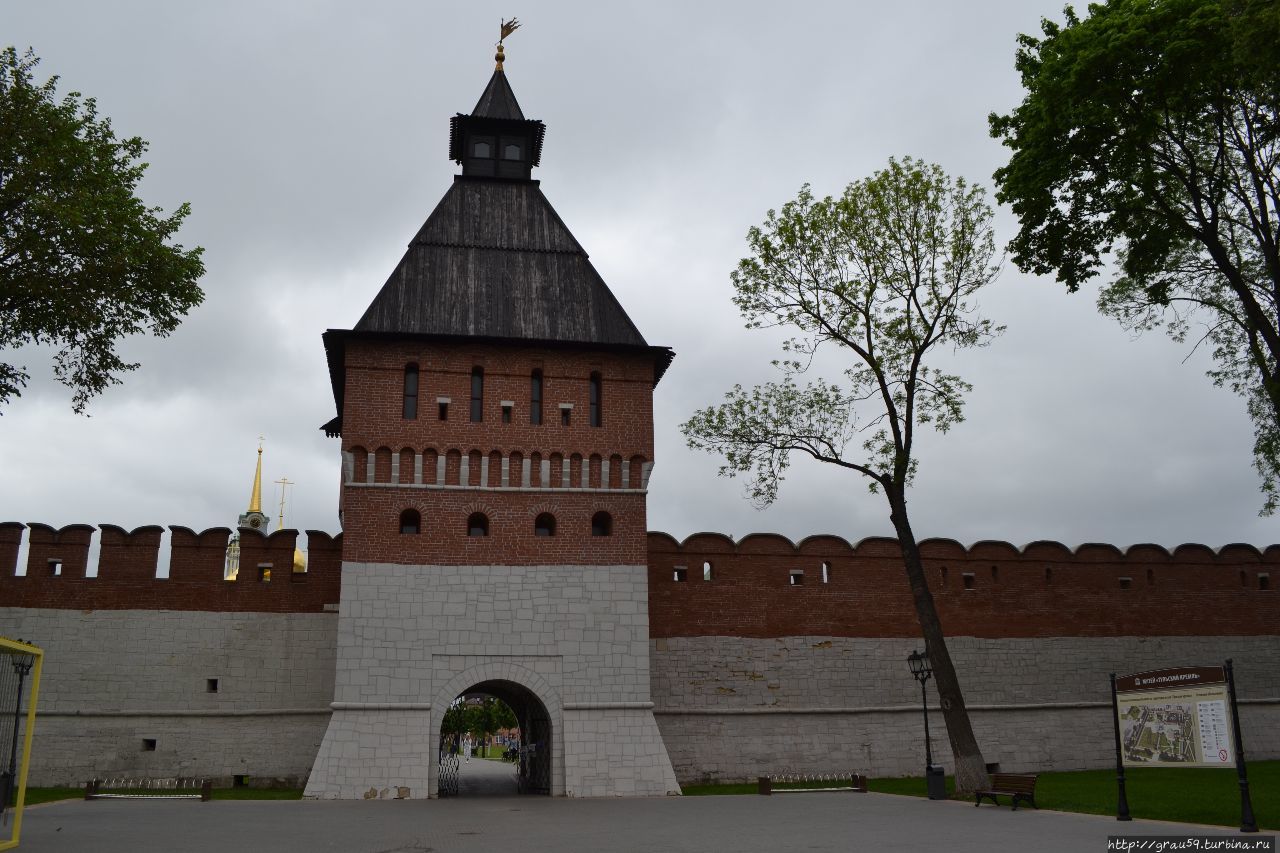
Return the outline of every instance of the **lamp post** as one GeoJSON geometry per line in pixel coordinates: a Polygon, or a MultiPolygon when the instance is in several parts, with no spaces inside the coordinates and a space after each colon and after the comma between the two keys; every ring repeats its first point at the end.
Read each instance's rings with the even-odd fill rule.
{"type": "Polygon", "coordinates": [[[932,674],[930,663],[926,652],[917,650],[908,656],[908,662],[912,675],[920,684],[922,692],[922,709],[924,717],[925,742],[926,750],[926,771],[933,766],[928,719],[926,684],[932,674]]]}
{"type": "Polygon", "coordinates": [[[8,807],[16,787],[16,756],[21,706],[24,680],[33,667],[34,659],[29,655],[15,655],[11,663],[18,680],[15,702],[14,719],[10,754],[7,773],[1,775],[5,777],[0,784],[0,793],[3,797],[3,803],[0,803],[0,811],[8,807]]]}
{"type": "Polygon", "coordinates": [[[945,778],[942,768],[935,768],[932,757],[927,704],[927,692],[926,685],[932,674],[932,668],[926,651],[918,650],[912,652],[908,657],[908,663],[912,676],[920,683],[922,692],[922,708],[924,720],[926,755],[926,781],[929,799],[946,799],[945,778]]]}

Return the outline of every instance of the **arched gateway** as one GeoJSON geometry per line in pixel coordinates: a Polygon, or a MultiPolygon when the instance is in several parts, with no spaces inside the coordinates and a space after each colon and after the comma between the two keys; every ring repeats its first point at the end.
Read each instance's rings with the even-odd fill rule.
{"type": "MultiPolygon", "coordinates": [[[[438,743],[442,741],[442,726],[445,712],[455,697],[467,694],[485,694],[500,699],[512,709],[518,721],[525,749],[517,764],[520,793],[560,795],[564,793],[564,751],[559,735],[563,728],[563,707],[558,694],[550,684],[536,673],[509,663],[490,662],[476,666],[457,676],[435,696],[433,724],[438,743]]],[[[441,794],[441,760],[437,759],[431,785],[431,796],[441,794]]]]}
{"type": "Polygon", "coordinates": [[[545,133],[543,123],[525,119],[500,64],[472,113],[451,119],[450,155],[463,170],[413,239],[404,257],[353,329],[331,329],[323,335],[338,415],[322,428],[342,440],[343,562],[333,714],[306,788],[309,797],[434,797],[438,792],[438,748],[442,716],[454,698],[472,688],[524,703],[533,740],[550,744],[537,786],[567,796],[657,795],[679,791],[650,702],[646,518],[646,494],[653,456],[652,392],[674,354],[646,342],[533,180],[545,133]]]}

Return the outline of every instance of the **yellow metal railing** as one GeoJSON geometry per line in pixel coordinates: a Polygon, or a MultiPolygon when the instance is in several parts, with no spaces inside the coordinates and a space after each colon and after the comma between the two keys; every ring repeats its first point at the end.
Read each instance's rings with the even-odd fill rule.
{"type": "MultiPolygon", "coordinates": [[[[15,663],[15,673],[18,665],[28,664],[23,658],[30,658],[34,665],[30,672],[30,686],[26,701],[26,721],[21,752],[21,761],[16,773],[17,793],[10,839],[0,839],[0,852],[17,847],[19,842],[25,801],[28,774],[36,717],[36,710],[44,656],[43,650],[31,644],[0,637],[0,662],[15,663]]],[[[0,719],[9,724],[8,709],[0,709],[0,719]]],[[[18,715],[21,705],[20,700],[13,713],[18,715]]],[[[1,759],[8,765],[8,755],[1,759]]],[[[13,720],[16,734],[16,716],[13,720]]],[[[20,680],[25,681],[25,672],[20,680]]]]}

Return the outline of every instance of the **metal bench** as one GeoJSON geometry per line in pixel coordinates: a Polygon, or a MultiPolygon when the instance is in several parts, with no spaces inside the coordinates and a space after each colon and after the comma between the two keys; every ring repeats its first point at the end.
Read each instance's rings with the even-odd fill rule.
{"type": "Polygon", "coordinates": [[[1013,810],[1017,810],[1019,799],[1031,804],[1033,808],[1038,808],[1033,797],[1038,774],[1018,774],[996,773],[990,776],[991,785],[988,789],[975,791],[975,807],[980,805],[984,798],[990,798],[995,805],[999,805],[997,797],[1002,795],[1010,797],[1013,810]]]}

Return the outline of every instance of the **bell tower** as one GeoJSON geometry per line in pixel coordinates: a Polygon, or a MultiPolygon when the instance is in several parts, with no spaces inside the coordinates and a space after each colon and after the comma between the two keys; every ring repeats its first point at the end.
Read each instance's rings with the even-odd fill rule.
{"type": "Polygon", "coordinates": [[[531,757],[519,768],[524,790],[573,796],[652,795],[679,791],[653,715],[649,692],[646,490],[653,464],[652,392],[675,354],[647,343],[531,176],[542,154],[544,123],[525,118],[505,75],[501,42],[496,67],[473,113],[452,118],[449,156],[462,167],[354,328],[327,330],[324,339],[337,413],[322,429],[341,440],[343,555],[338,657],[332,719],[307,788],[308,796],[355,798],[371,790],[408,789],[411,798],[437,795],[441,720],[450,702],[469,691],[499,696],[516,711],[531,757]]]}

